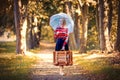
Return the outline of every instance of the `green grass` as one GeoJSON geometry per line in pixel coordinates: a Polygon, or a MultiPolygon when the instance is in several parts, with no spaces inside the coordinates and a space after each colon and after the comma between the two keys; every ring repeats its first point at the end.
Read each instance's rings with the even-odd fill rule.
{"type": "Polygon", "coordinates": [[[110,64],[110,59],[112,58],[108,57],[103,57],[87,59],[86,57],[90,56],[92,54],[88,54],[74,58],[76,59],[76,64],[77,64],[83,68],[85,70],[89,71],[90,73],[91,74],[92,74],[97,77],[99,76],[99,79],[97,80],[120,80],[120,64],[110,64]]]}
{"type": "Polygon", "coordinates": [[[15,53],[15,47],[16,49],[15,45],[16,46],[15,44],[17,43],[13,42],[0,42],[0,54],[6,53],[4,54],[9,53],[15,53]]]}
{"type": "Polygon", "coordinates": [[[36,62],[36,58],[35,57],[31,58],[27,56],[17,55],[16,56],[15,49],[15,42],[3,42],[1,43],[0,44],[0,80],[29,80],[29,75],[30,69],[33,63],[34,64],[36,62]]]}

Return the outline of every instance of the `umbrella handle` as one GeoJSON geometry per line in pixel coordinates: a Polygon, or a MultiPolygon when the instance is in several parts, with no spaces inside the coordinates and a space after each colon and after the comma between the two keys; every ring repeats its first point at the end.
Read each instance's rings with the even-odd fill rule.
{"type": "Polygon", "coordinates": [[[65,45],[66,45],[68,41],[68,37],[67,36],[64,42],[61,50],[65,50],[65,45]]]}

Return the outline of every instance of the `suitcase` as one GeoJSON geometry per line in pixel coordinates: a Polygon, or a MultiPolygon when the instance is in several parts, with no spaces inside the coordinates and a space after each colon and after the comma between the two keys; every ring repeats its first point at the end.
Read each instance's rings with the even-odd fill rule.
{"type": "Polygon", "coordinates": [[[53,64],[57,66],[69,66],[73,64],[73,60],[72,56],[73,58],[72,51],[54,51],[53,54],[53,64]]]}

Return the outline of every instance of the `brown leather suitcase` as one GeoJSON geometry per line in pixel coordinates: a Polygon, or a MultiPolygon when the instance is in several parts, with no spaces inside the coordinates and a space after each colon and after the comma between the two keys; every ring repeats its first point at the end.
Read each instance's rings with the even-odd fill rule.
{"type": "Polygon", "coordinates": [[[69,66],[73,64],[73,60],[72,56],[73,58],[72,51],[54,51],[53,54],[53,64],[57,66],[69,66]]]}

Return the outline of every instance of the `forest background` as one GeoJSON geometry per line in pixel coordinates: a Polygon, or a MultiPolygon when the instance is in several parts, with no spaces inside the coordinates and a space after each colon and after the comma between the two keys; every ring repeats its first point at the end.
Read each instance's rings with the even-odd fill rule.
{"type": "MultiPolygon", "coordinates": [[[[74,54],[80,56],[75,56],[73,60],[77,66],[73,66],[71,67],[76,67],[76,69],[72,68],[71,71],[75,72],[77,71],[82,73],[82,77],[81,75],[77,75],[76,77],[81,78],[85,77],[85,80],[89,79],[94,80],[120,80],[120,54],[119,56],[120,48],[120,0],[0,0],[0,79],[3,80],[29,80],[28,78],[30,77],[29,73],[31,70],[31,64],[36,64],[36,56],[35,58],[32,54],[32,58],[24,55],[29,55],[31,51],[35,54],[37,55],[36,51],[40,52],[37,54],[44,54],[42,53],[41,53],[41,49],[46,47],[41,46],[42,42],[46,42],[48,46],[55,43],[54,38],[54,32],[50,25],[49,24],[49,20],[51,16],[57,13],[63,12],[66,13],[71,16],[74,21],[74,32],[70,34],[69,41],[70,41],[69,46],[71,51],[72,50],[74,54]],[[85,69],[85,75],[83,76],[84,73],[80,71],[85,69]],[[4,42],[11,40],[12,40],[12,42],[4,42]],[[78,67],[82,67],[83,68],[79,70],[78,67]],[[77,51],[78,54],[75,54],[76,52],[73,51],[77,51]]],[[[45,62],[42,64],[38,64],[38,66],[45,64],[46,64],[51,66],[52,65],[45,62]]],[[[42,72],[36,68],[35,68],[33,72],[36,70],[39,74],[40,73],[42,72]]],[[[38,60],[38,61],[42,61],[40,56],[38,60]]],[[[43,71],[43,72],[53,68],[46,68],[48,69],[43,71]]],[[[47,52],[50,52],[48,47],[46,48],[48,48],[47,52]]],[[[45,68],[48,66],[44,66],[45,68]]],[[[51,71],[52,73],[55,71],[51,71]]]]}
{"type": "Polygon", "coordinates": [[[35,47],[39,47],[40,41],[44,39],[48,40],[49,41],[54,41],[53,34],[54,34],[52,29],[49,24],[49,17],[53,15],[60,12],[64,12],[71,16],[72,16],[73,19],[75,24],[74,29],[74,33],[70,34],[70,49],[73,50],[79,50],[80,53],[84,53],[88,50],[92,50],[95,49],[108,52],[108,53],[114,51],[120,51],[120,45],[119,47],[120,42],[119,38],[120,32],[119,28],[120,26],[120,19],[119,17],[120,13],[119,8],[120,10],[120,4],[119,0],[73,0],[75,1],[69,0],[59,0],[61,1],[55,0],[1,0],[0,11],[1,9],[0,16],[0,34],[1,36],[4,32],[8,32],[8,37],[11,37],[12,35],[16,35],[16,53],[25,54],[26,50],[29,49],[34,49],[35,47]]]}

